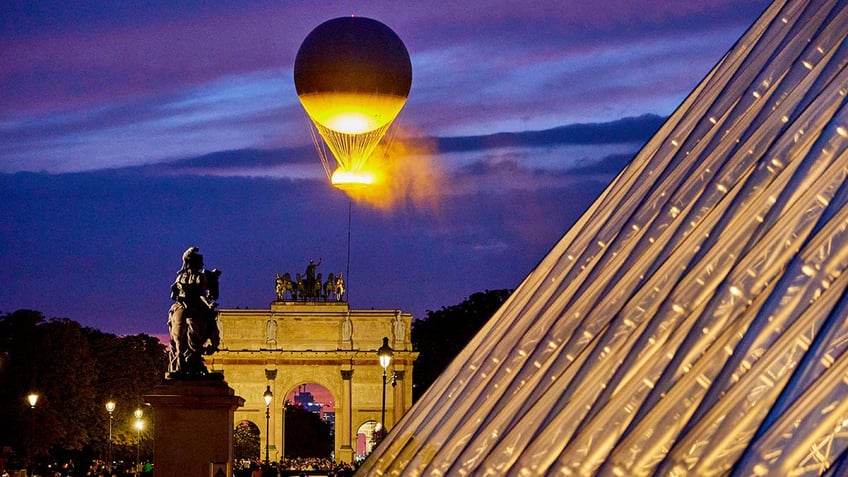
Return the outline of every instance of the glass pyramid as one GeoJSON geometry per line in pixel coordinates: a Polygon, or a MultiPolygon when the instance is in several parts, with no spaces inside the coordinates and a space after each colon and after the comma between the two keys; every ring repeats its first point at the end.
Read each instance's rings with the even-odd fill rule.
{"type": "Polygon", "coordinates": [[[848,475],[848,219],[848,110],[845,106],[848,89],[848,0],[776,0],[715,67],[415,405],[360,468],[360,474],[405,476],[462,475],[756,476],[848,475]]]}

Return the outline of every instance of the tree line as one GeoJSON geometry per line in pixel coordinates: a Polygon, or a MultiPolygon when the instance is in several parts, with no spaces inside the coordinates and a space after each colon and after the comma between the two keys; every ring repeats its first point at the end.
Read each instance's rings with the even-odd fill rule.
{"type": "Polygon", "coordinates": [[[411,331],[411,339],[414,350],[419,352],[419,356],[414,364],[413,373],[413,400],[416,401],[427,389],[508,298],[513,290],[500,289],[474,293],[459,304],[444,307],[436,311],[427,310],[425,318],[413,321],[411,331]]]}
{"type": "Polygon", "coordinates": [[[0,458],[24,461],[32,454],[38,460],[89,462],[94,459],[106,460],[109,447],[110,416],[105,404],[112,400],[116,405],[111,418],[112,437],[111,454],[113,460],[135,461],[139,436],[142,455],[151,455],[150,424],[150,409],[143,406],[144,398],[162,379],[167,369],[166,347],[156,338],[145,334],[118,336],[83,326],[67,318],[47,318],[39,311],[19,310],[8,314],[0,314],[0,434],[0,445],[5,450],[0,458]],[[143,408],[147,425],[141,432],[134,427],[134,410],[143,408]],[[31,407],[27,399],[30,392],[38,395],[35,407],[31,407]]]}
{"type": "MultiPolygon", "coordinates": [[[[148,425],[140,432],[142,457],[152,455],[151,409],[143,405],[144,399],[163,378],[167,370],[167,349],[157,338],[144,334],[118,336],[87,327],[67,318],[47,318],[39,311],[19,310],[8,314],[0,314],[0,450],[0,459],[17,457],[22,461],[31,453],[43,460],[89,462],[94,459],[105,460],[108,452],[110,420],[106,402],[113,401],[117,404],[112,414],[112,460],[134,462],[139,432],[134,426],[134,410],[142,408],[148,425]],[[36,406],[31,409],[26,396],[33,392],[39,395],[36,406]]],[[[462,302],[436,311],[427,310],[426,317],[413,321],[411,333],[412,348],[420,353],[413,371],[413,400],[418,399],[511,294],[506,289],[474,293],[462,302]]],[[[256,444],[251,437],[247,443],[253,454],[256,444]]]]}

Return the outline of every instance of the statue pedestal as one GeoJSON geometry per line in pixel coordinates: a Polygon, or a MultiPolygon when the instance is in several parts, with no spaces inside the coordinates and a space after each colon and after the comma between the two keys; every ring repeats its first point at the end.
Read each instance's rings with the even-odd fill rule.
{"type": "Polygon", "coordinates": [[[154,408],[154,474],[162,476],[203,477],[232,476],[234,411],[244,405],[244,399],[234,394],[234,390],[224,381],[180,381],[174,380],[155,387],[152,394],[145,396],[145,400],[154,408]]]}

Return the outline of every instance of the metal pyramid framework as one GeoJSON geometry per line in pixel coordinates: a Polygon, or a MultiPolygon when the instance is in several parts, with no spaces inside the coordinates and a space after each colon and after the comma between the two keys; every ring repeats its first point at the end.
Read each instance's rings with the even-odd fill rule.
{"type": "Polygon", "coordinates": [[[546,257],[365,462],[359,472],[369,475],[612,475],[848,475],[848,242],[848,110],[845,106],[848,89],[848,1],[791,0],[774,2],[546,257]]]}

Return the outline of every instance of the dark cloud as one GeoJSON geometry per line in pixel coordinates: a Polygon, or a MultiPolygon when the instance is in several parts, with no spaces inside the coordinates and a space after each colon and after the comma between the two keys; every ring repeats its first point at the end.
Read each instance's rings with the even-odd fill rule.
{"type": "Polygon", "coordinates": [[[169,287],[183,250],[192,244],[201,247],[209,266],[222,269],[222,306],[263,308],[273,299],[274,272],[299,272],[311,258],[323,257],[323,273],[347,272],[347,252],[350,245],[350,300],[353,307],[402,308],[422,317],[426,309],[438,309],[486,288],[514,288],[606,184],[596,180],[573,178],[580,186],[540,188],[535,190],[466,193],[445,197],[437,209],[402,208],[386,213],[350,203],[344,195],[321,181],[201,176],[163,176],[136,169],[71,174],[20,173],[0,176],[0,199],[6,211],[0,230],[0,283],[0,308],[7,312],[19,308],[37,309],[54,316],[65,316],[114,333],[164,333],[169,287]],[[347,242],[349,218],[351,242],[347,242]]]}
{"type": "MultiPolygon", "coordinates": [[[[553,146],[568,145],[582,145],[641,144],[651,137],[666,119],[657,115],[647,114],[633,118],[626,118],[605,123],[592,123],[569,125],[541,131],[528,131],[475,136],[404,139],[411,149],[426,149],[425,145],[435,145],[435,155],[460,152],[482,152],[500,149],[547,149],[553,146]]],[[[128,168],[150,174],[196,174],[213,173],[226,176],[228,172],[238,175],[244,170],[260,171],[265,169],[295,165],[311,165],[317,167],[316,151],[311,147],[264,149],[242,149],[222,151],[160,163],[128,168]]],[[[494,166],[492,162],[477,161],[461,168],[463,172],[472,174],[491,173],[494,166]]],[[[605,167],[592,161],[590,167],[585,164],[574,167],[568,167],[569,162],[562,162],[569,173],[581,173],[582,168],[588,171],[605,167]]],[[[498,161],[498,169],[502,170],[506,167],[526,169],[521,163],[521,153],[515,153],[513,162],[498,161]]],[[[615,159],[617,171],[621,169],[620,159],[615,159]]]]}
{"type": "Polygon", "coordinates": [[[587,177],[591,177],[599,175],[603,176],[614,175],[621,171],[632,159],[634,155],[612,155],[604,157],[601,161],[584,163],[563,173],[564,174],[587,177]]]}
{"type": "Polygon", "coordinates": [[[602,124],[574,124],[541,131],[530,131],[511,133],[500,133],[482,136],[473,136],[440,138],[436,140],[438,151],[442,153],[512,147],[540,147],[565,144],[608,144],[642,142],[653,135],[666,119],[650,113],[636,118],[627,118],[602,124]]]}
{"type": "Polygon", "coordinates": [[[303,147],[271,150],[247,149],[220,151],[196,157],[185,158],[169,162],[137,167],[138,170],[153,174],[160,173],[201,172],[207,170],[223,173],[228,170],[237,170],[296,164],[314,164],[316,160],[314,148],[303,147]]]}

